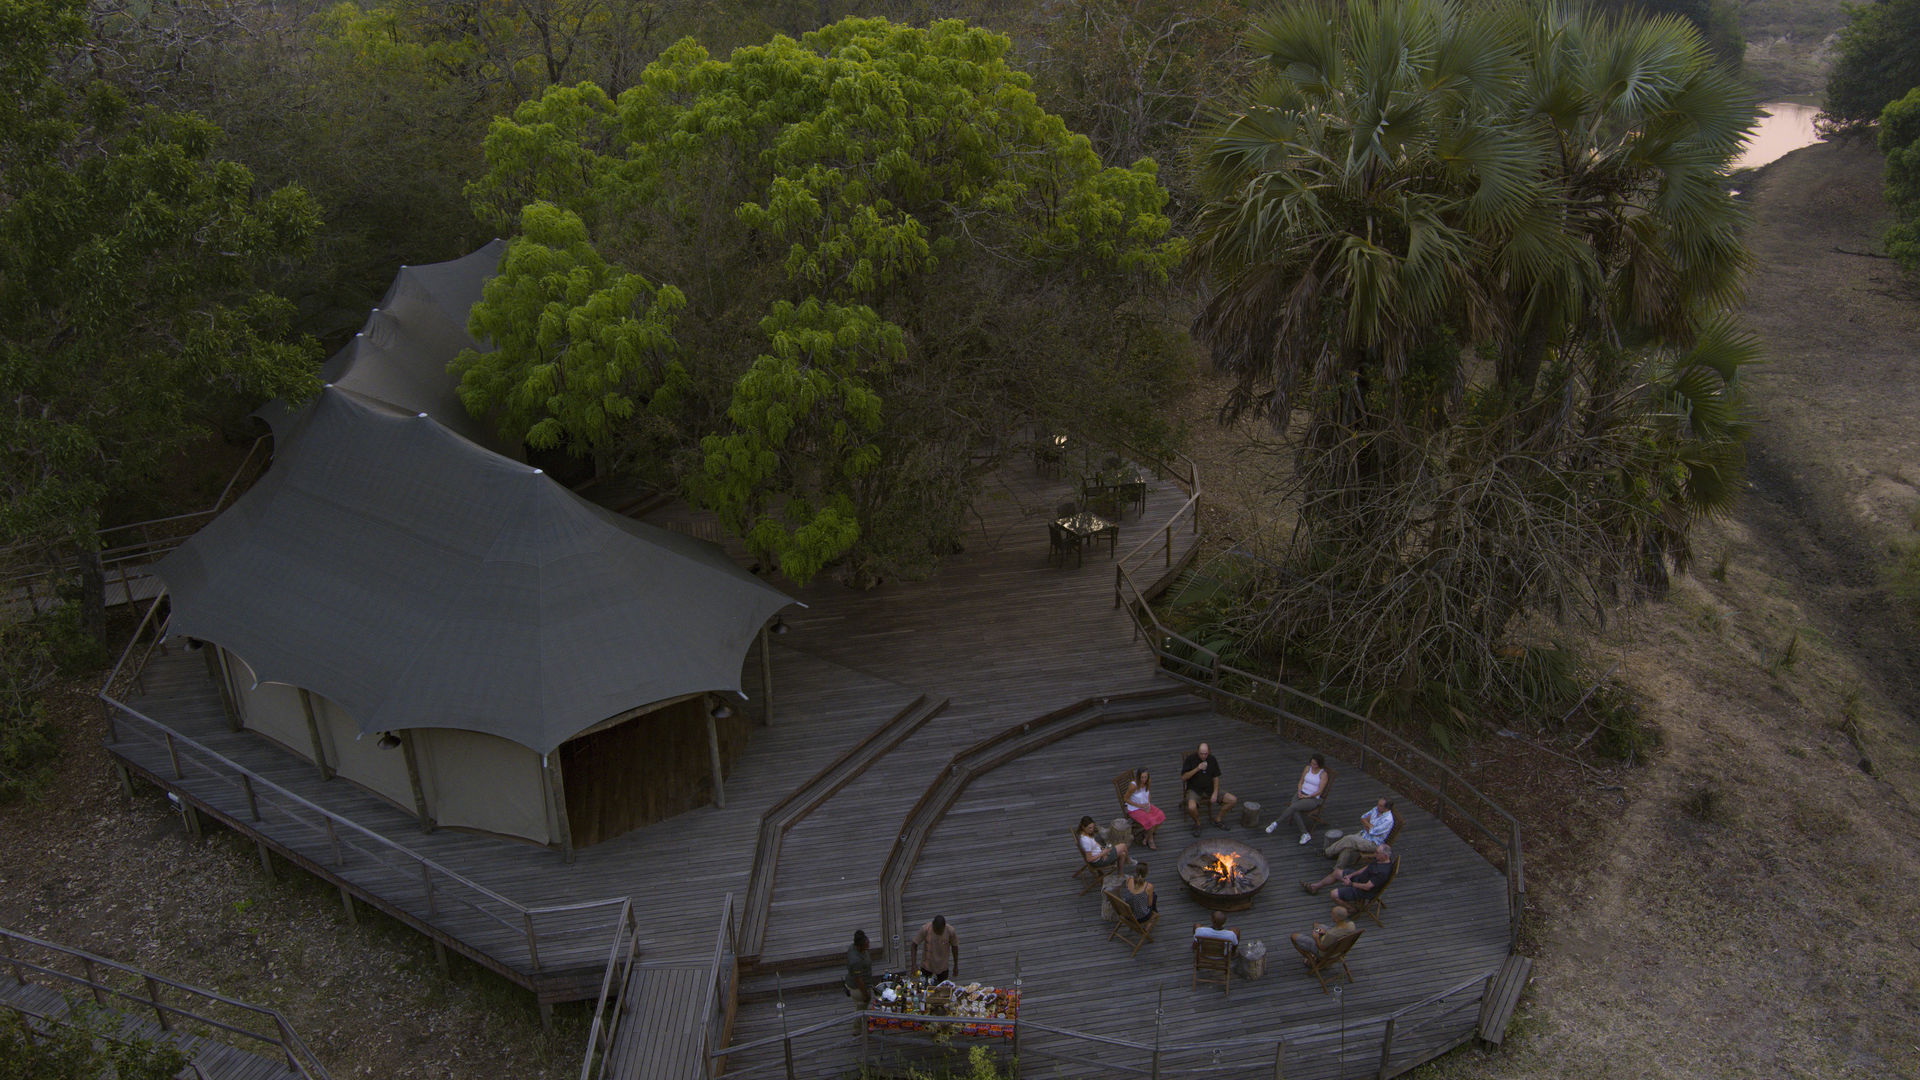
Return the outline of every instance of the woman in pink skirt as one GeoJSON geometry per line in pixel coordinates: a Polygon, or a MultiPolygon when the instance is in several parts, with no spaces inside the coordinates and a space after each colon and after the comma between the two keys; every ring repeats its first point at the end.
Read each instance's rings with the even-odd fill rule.
{"type": "Polygon", "coordinates": [[[1147,768],[1136,768],[1133,780],[1128,785],[1125,797],[1127,815],[1144,830],[1146,844],[1150,849],[1157,848],[1155,841],[1155,831],[1166,819],[1166,813],[1152,804],[1150,794],[1150,774],[1147,768]]]}

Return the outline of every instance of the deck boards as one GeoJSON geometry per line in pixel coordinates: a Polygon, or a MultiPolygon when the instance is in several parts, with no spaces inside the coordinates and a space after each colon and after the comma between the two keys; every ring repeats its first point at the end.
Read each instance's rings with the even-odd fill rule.
{"type": "MultiPolygon", "coordinates": [[[[714,907],[725,892],[744,900],[763,813],[922,694],[950,705],[792,826],[780,847],[760,963],[801,965],[843,954],[854,928],[879,929],[879,877],[904,818],[955,753],[1006,727],[1087,699],[1169,686],[1113,601],[1113,562],[1099,551],[1079,566],[1049,567],[1045,523],[1072,485],[1013,468],[996,479],[965,550],[929,580],[855,592],[826,579],[788,591],[808,606],[786,614],[791,633],[773,639],[774,725],[757,729],[726,781],[727,809],[704,807],[579,852],[574,863],[532,845],[447,830],[421,834],[411,813],[341,781],[320,782],[313,768],[249,732],[229,732],[203,662],[177,648],[155,660],[147,692],[131,703],[291,789],[530,907],[632,895],[650,915],[639,922],[640,951],[655,972],[711,961],[714,907]]],[[[1187,993],[1183,929],[1195,918],[1169,888],[1158,938],[1132,961],[1098,916],[1098,893],[1078,898],[1065,827],[1083,811],[1104,821],[1117,813],[1109,778],[1121,768],[1147,763],[1168,786],[1176,756],[1204,733],[1227,762],[1229,788],[1272,807],[1307,751],[1256,728],[1219,718],[1130,722],[1097,728],[1008,763],[967,789],[931,836],[903,897],[910,925],[944,910],[962,931],[965,974],[991,983],[1011,982],[1017,951],[1033,1021],[1086,1031],[1149,1038],[1156,993],[1167,986],[1167,1028],[1200,1038],[1229,1033],[1308,1038],[1338,1028],[1335,1000],[1291,972],[1283,934],[1324,916],[1326,904],[1293,891],[1287,877],[1307,858],[1287,837],[1260,837],[1276,864],[1276,883],[1241,927],[1275,950],[1267,979],[1234,989],[1231,1005],[1187,993]]],[[[1490,970],[1507,951],[1507,918],[1501,877],[1443,826],[1403,802],[1409,821],[1401,840],[1412,861],[1389,897],[1385,930],[1372,927],[1352,958],[1358,984],[1346,997],[1349,1026],[1412,1002],[1479,964],[1490,970]]],[[[487,954],[497,968],[526,981],[528,960],[514,933],[444,903],[428,916],[421,886],[369,867],[330,867],[324,846],[270,820],[257,828],[327,872],[353,879],[414,922],[487,954]]],[[[1186,498],[1175,483],[1155,483],[1145,513],[1122,521],[1120,553],[1148,538],[1186,498]]],[[[834,1027],[831,1047],[796,1048],[810,1076],[843,1073],[857,1049],[850,1024],[834,1027]]],[[[846,1010],[847,998],[834,991],[788,995],[788,1025],[795,1030],[846,1010]]],[[[1345,767],[1328,820],[1343,825],[1381,788],[1345,767]]],[[[743,1003],[733,1031],[736,1045],[779,1033],[772,1002],[743,1003]]],[[[545,963],[591,965],[595,990],[606,941],[582,931],[578,948],[541,947],[545,963]]],[[[120,744],[114,749],[154,777],[171,776],[165,752],[120,744]]],[[[181,785],[244,823],[244,800],[190,780],[181,785]]],[[[677,504],[650,512],[648,520],[668,526],[698,524],[701,516],[677,504]]],[[[770,1060],[765,1050],[740,1054],[729,1070],[756,1070],[770,1060]]],[[[758,699],[758,655],[745,664],[742,683],[758,699]]],[[[1184,524],[1172,534],[1176,559],[1195,540],[1184,524]]],[[[1183,818],[1162,830],[1169,848],[1186,838],[1183,818]]],[[[1322,1075],[1311,1061],[1289,1063],[1288,1077],[1322,1075]]]]}

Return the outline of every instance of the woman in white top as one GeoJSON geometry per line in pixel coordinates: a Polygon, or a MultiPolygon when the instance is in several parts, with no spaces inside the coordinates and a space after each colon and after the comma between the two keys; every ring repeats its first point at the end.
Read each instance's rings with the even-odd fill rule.
{"type": "Polygon", "coordinates": [[[1083,816],[1077,830],[1077,839],[1084,860],[1088,865],[1101,870],[1123,866],[1128,856],[1129,845],[1124,842],[1112,845],[1102,845],[1095,835],[1097,828],[1095,819],[1090,816],[1083,816]]]}
{"type": "Polygon", "coordinates": [[[1158,827],[1166,821],[1166,813],[1152,804],[1150,793],[1150,771],[1145,768],[1136,768],[1133,780],[1129,782],[1125,795],[1126,813],[1144,832],[1146,844],[1149,849],[1157,849],[1155,834],[1158,827]]]}
{"type": "Polygon", "coordinates": [[[1323,756],[1314,753],[1302,773],[1293,800],[1280,816],[1282,821],[1291,819],[1293,826],[1300,834],[1299,844],[1305,845],[1311,842],[1312,837],[1307,825],[1305,814],[1322,806],[1331,774],[1326,770],[1323,756]]]}

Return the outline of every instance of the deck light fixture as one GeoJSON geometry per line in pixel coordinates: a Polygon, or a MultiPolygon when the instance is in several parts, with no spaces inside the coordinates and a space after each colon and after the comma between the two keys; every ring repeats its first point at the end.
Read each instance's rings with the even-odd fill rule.
{"type": "Polygon", "coordinates": [[[389,750],[401,747],[401,739],[394,732],[389,731],[382,733],[377,742],[377,744],[380,748],[389,750]]]}
{"type": "Polygon", "coordinates": [[[723,701],[719,701],[714,704],[710,711],[710,716],[716,720],[722,720],[730,718],[733,714],[731,708],[723,701]]]}

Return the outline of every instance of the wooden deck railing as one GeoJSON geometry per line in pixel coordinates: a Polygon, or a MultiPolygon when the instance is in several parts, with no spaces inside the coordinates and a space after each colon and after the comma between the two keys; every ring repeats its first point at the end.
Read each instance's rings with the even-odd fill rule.
{"type": "Polygon", "coordinates": [[[581,1072],[581,1080],[595,1080],[604,1070],[607,1053],[611,1050],[626,1005],[625,992],[638,945],[637,927],[633,915],[631,898],[623,903],[607,962],[594,1012],[581,1072]],[[609,1012],[609,1003],[616,1006],[609,1012]]]}
{"type": "Polygon", "coordinates": [[[401,844],[303,798],[113,696],[116,684],[123,681],[137,685],[156,644],[167,636],[166,620],[156,618],[163,596],[154,601],[97,695],[104,705],[110,742],[133,740],[163,752],[173,781],[180,783],[179,794],[288,855],[302,857],[329,870],[343,887],[355,889],[372,903],[417,892],[429,921],[440,914],[442,905],[453,905],[479,916],[525,947],[528,965],[524,971],[476,943],[455,941],[484,963],[490,959],[510,974],[539,974],[548,967],[541,954],[596,952],[618,931],[624,897],[538,907],[522,905],[401,844]],[[367,885],[345,879],[348,860],[363,859],[359,870],[388,875],[390,886],[376,893],[367,885]],[[279,825],[302,839],[298,842],[267,835],[262,825],[279,825]],[[224,794],[230,814],[212,803],[214,791],[224,794]]]}
{"type": "MultiPolygon", "coordinates": [[[[1126,608],[1134,623],[1136,638],[1144,637],[1166,673],[1220,699],[1236,702],[1253,712],[1275,720],[1282,734],[1299,741],[1318,742],[1336,755],[1353,757],[1361,768],[1423,806],[1484,854],[1496,854],[1507,884],[1510,944],[1517,944],[1525,894],[1522,845],[1518,820],[1446,765],[1374,721],[1282,683],[1224,663],[1218,653],[1163,625],[1150,605],[1177,572],[1172,542],[1173,529],[1187,517],[1197,533],[1201,488],[1197,465],[1183,457],[1189,473],[1182,482],[1191,494],[1155,537],[1149,537],[1116,561],[1114,606],[1126,608]],[[1137,582],[1163,551],[1162,565],[1144,588],[1137,582]],[[1350,730],[1342,731],[1309,719],[1301,713],[1312,713],[1350,730]]],[[[1191,559],[1198,545],[1192,545],[1182,559],[1191,559]]]]}
{"type": "MultiPolygon", "coordinates": [[[[217,1041],[233,1043],[229,1036],[263,1047],[285,1063],[289,1071],[308,1080],[328,1080],[328,1073],[278,1010],[246,1003],[79,950],[0,928],[0,963],[18,986],[37,981],[62,995],[85,993],[99,1006],[134,1015],[150,1011],[162,1032],[172,1032],[184,1023],[189,1034],[207,1034],[217,1041]]],[[[8,1001],[15,1011],[43,1022],[62,1023],[58,1017],[32,1011],[28,1005],[8,1001]]]]}
{"type": "MultiPolygon", "coordinates": [[[[224,510],[244,481],[256,477],[268,461],[269,436],[256,439],[213,504],[204,510],[104,528],[96,532],[101,569],[109,585],[117,582],[131,603],[130,579],[134,571],[159,560],[224,510]]],[[[0,566],[28,566],[0,576],[0,599],[15,598],[23,593],[29,611],[37,611],[43,598],[40,592],[50,579],[79,572],[78,558],[33,557],[27,552],[17,548],[0,552],[0,566]]]]}
{"type": "MultiPolygon", "coordinates": [[[[1340,1075],[1372,1075],[1382,1080],[1426,1062],[1472,1038],[1477,1030],[1476,1010],[1495,974],[1488,971],[1391,1013],[1333,1027],[1320,1023],[1303,1032],[1196,1042],[1169,1041],[1161,1008],[1154,1010],[1151,1037],[1129,1038],[1091,1033],[1016,1017],[1007,1048],[1026,1070],[1042,1071],[1048,1061],[1083,1069],[1095,1061],[1102,1076],[1142,1076],[1154,1080],[1177,1077],[1282,1075],[1311,1061],[1339,1060],[1340,1075]]],[[[729,1080],[768,1076],[794,1076],[795,1065],[826,1055],[856,1056],[864,1067],[872,1056],[865,1020],[886,1013],[851,1012],[773,1036],[721,1048],[708,1060],[761,1058],[726,1070],[729,1080]]],[[[926,1018],[930,1025],[979,1023],[974,1017],[926,1018]]],[[[1161,990],[1191,995],[1186,978],[1173,978],[1161,990]]]]}

